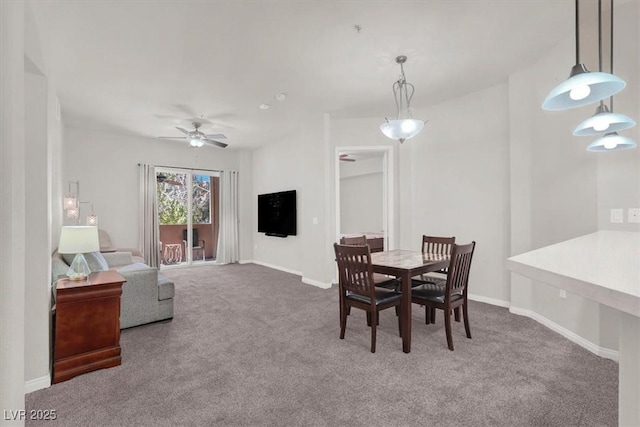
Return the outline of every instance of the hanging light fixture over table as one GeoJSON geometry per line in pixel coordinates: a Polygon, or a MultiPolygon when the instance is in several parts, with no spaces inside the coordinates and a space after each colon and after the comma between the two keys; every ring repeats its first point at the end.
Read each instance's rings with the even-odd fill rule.
{"type": "Polygon", "coordinates": [[[397,110],[397,115],[396,119],[392,120],[387,119],[380,127],[380,129],[384,135],[392,139],[399,140],[401,144],[406,140],[416,136],[424,127],[425,121],[413,119],[410,108],[410,104],[415,89],[413,85],[407,82],[404,72],[403,65],[407,61],[407,56],[398,56],[395,60],[396,63],[400,64],[401,72],[400,78],[393,85],[393,89],[397,110]]]}
{"type": "Polygon", "coordinates": [[[566,110],[579,107],[597,102],[611,96],[620,91],[626,86],[626,83],[618,77],[612,74],[601,72],[589,72],[584,64],[580,64],[579,49],[579,0],[575,0],[575,27],[576,49],[576,64],[572,67],[569,78],[553,89],[547,96],[542,105],[543,110],[566,110]]]}

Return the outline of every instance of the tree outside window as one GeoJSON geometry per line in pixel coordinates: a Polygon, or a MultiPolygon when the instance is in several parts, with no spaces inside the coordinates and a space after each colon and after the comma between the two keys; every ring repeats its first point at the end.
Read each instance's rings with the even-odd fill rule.
{"type": "MultiPolygon", "coordinates": [[[[157,195],[159,219],[161,225],[187,225],[187,182],[188,174],[174,173],[158,173],[157,195]]],[[[192,224],[211,224],[211,180],[209,176],[203,175],[193,175],[192,182],[192,188],[193,192],[192,197],[193,204],[192,213],[192,224]]]]}

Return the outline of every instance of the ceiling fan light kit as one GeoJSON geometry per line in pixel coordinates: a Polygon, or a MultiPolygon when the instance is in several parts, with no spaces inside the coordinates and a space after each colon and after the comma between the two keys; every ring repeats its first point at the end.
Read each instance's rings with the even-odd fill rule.
{"type": "Polygon", "coordinates": [[[400,143],[417,135],[424,127],[425,121],[414,119],[411,113],[410,104],[415,90],[414,85],[406,81],[403,65],[407,61],[407,56],[398,56],[394,61],[400,65],[401,71],[400,77],[393,85],[393,91],[397,109],[397,118],[392,120],[386,119],[386,121],[380,125],[380,129],[383,134],[389,138],[400,141],[400,143]]]}

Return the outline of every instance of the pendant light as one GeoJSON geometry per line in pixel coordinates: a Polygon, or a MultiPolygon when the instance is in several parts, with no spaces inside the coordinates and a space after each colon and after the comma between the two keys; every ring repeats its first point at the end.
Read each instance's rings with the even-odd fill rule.
{"type": "Polygon", "coordinates": [[[626,84],[623,80],[612,74],[601,72],[589,72],[584,64],[580,64],[579,51],[579,0],[575,0],[575,27],[576,49],[576,64],[572,67],[569,78],[553,89],[547,96],[542,105],[543,110],[566,110],[579,107],[597,102],[611,96],[624,88],[626,84]]]}
{"type": "MultiPolygon", "coordinates": [[[[608,115],[621,116],[627,119],[623,128],[621,124],[623,121],[614,122],[607,128],[608,132],[603,136],[594,141],[587,147],[587,151],[592,152],[615,151],[619,151],[636,148],[637,146],[636,142],[629,138],[618,134],[617,130],[627,129],[635,125],[635,121],[623,115],[617,115],[613,114],[613,95],[610,98],[610,107],[611,113],[601,113],[601,115],[608,115]]],[[[611,16],[610,65],[611,74],[613,72],[613,15],[614,13],[613,0],[611,0],[611,16]]],[[[601,21],[600,15],[601,11],[601,0],[599,0],[599,21],[601,21]]],[[[591,119],[595,117],[594,115],[591,119]]]]}
{"type": "MultiPolygon", "coordinates": [[[[602,132],[611,133],[630,128],[637,124],[634,120],[623,114],[613,113],[613,107],[612,105],[613,97],[611,97],[611,110],[606,106],[602,100],[596,110],[595,114],[578,125],[572,135],[579,136],[588,136],[601,134],[602,132]]],[[[598,1],[598,20],[599,42],[599,71],[603,70],[602,61],[602,15],[601,0],[598,1]]],[[[613,75],[613,0],[611,0],[610,37],[610,71],[613,75]]]]}
{"type": "Polygon", "coordinates": [[[611,132],[596,140],[587,147],[587,151],[593,152],[614,151],[620,151],[628,149],[632,149],[637,147],[637,143],[631,139],[627,137],[619,135],[617,132],[611,132]]]}
{"type": "Polygon", "coordinates": [[[388,119],[379,127],[383,134],[389,138],[398,140],[402,143],[418,134],[424,127],[424,121],[413,119],[411,114],[410,103],[414,93],[414,86],[406,81],[403,66],[407,59],[407,56],[397,56],[395,62],[400,64],[401,74],[399,80],[394,83],[393,89],[397,110],[397,117],[394,121],[388,119]]]}

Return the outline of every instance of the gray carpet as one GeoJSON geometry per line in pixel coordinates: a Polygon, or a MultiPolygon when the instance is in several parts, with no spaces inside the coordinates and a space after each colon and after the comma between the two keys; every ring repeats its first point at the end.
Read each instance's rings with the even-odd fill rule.
{"type": "Polygon", "coordinates": [[[475,426],[617,426],[617,363],[596,356],[530,319],[510,314],[506,309],[471,301],[469,309],[473,339],[466,339],[462,323],[453,323],[454,353],[447,349],[442,313],[438,311],[436,325],[424,325],[424,311],[414,304],[412,353],[403,354],[393,308],[381,314],[376,354],[369,353],[370,337],[364,312],[354,309],[349,317],[345,339],[340,341],[337,289],[324,290],[301,283],[300,277],[252,264],[245,265],[205,266],[165,271],[176,283],[175,318],[170,322],[152,324],[121,331],[122,366],[96,371],[27,395],[26,409],[57,409],[58,420],[40,422],[49,426],[178,426],[183,425],[258,426],[339,425],[362,426],[462,425],[475,426]]]}

